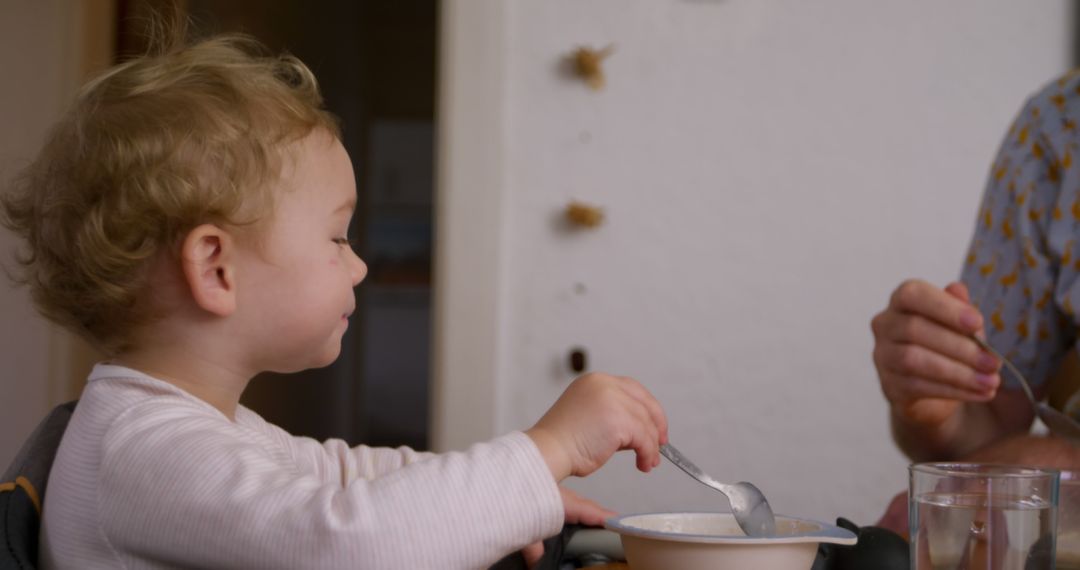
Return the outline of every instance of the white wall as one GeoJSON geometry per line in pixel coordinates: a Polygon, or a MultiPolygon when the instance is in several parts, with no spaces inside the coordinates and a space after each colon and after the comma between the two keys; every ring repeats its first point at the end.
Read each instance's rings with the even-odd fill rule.
{"type": "MultiPolygon", "coordinates": [[[[68,22],[60,2],[34,2],[15,0],[3,0],[0,4],[0,67],[5,79],[5,88],[0,89],[0,114],[4,125],[0,132],[0,180],[7,184],[15,170],[26,162],[40,143],[49,124],[54,121],[61,107],[67,83],[66,70],[68,22]]],[[[49,407],[49,364],[48,359],[50,327],[37,317],[24,289],[15,289],[5,278],[0,285],[0,357],[4,371],[0,377],[0,465],[5,467],[24,439],[49,407]]],[[[6,229],[0,228],[0,252],[5,266],[9,265],[16,239],[6,229]]]]}
{"type": "MultiPolygon", "coordinates": [[[[0,0],[0,74],[3,78],[0,101],[0,184],[7,185],[18,171],[30,161],[43,141],[46,132],[59,115],[83,77],[89,70],[100,68],[111,55],[112,0],[0,0]]],[[[73,398],[78,393],[70,378],[86,373],[80,356],[87,351],[58,328],[50,325],[36,314],[25,289],[13,286],[4,274],[0,273],[0,411],[0,470],[4,469],[35,425],[53,405],[73,398]]],[[[17,239],[0,226],[0,267],[13,267],[12,258],[17,239]]]]}
{"type": "MultiPolygon", "coordinates": [[[[510,3],[490,11],[503,27],[501,60],[496,70],[453,61],[457,74],[501,78],[484,120],[497,122],[502,162],[490,167],[502,188],[476,191],[499,206],[498,269],[470,276],[451,269],[463,256],[440,259],[442,279],[474,279],[476,288],[496,288],[495,353],[494,408],[459,409],[458,418],[494,415],[494,433],[530,426],[567,385],[566,354],[571,345],[586,346],[594,369],[635,376],[656,394],[669,412],[672,441],[720,480],[751,480],[765,491],[777,512],[830,520],[840,515],[870,525],[906,483],[906,461],[893,447],[871,360],[870,319],[900,280],[913,275],[943,284],[957,276],[986,174],[998,142],[1027,94],[1068,67],[1068,3],[988,0],[886,2],[771,0],[548,0],[510,3]],[[606,64],[607,89],[595,93],[562,73],[562,59],[578,45],[616,45],[606,64]],[[556,223],[560,210],[573,198],[603,206],[609,221],[596,231],[566,232],[556,223]]],[[[575,487],[621,511],[724,508],[722,499],[666,466],[648,477],[633,473],[632,458],[625,455],[575,487]]],[[[436,334],[462,338],[474,324],[444,322],[436,334]]],[[[447,228],[494,219],[482,209],[480,217],[440,217],[447,228]]],[[[456,385],[453,370],[436,373],[445,391],[456,385]]],[[[449,181],[454,201],[464,192],[449,181]]]]}

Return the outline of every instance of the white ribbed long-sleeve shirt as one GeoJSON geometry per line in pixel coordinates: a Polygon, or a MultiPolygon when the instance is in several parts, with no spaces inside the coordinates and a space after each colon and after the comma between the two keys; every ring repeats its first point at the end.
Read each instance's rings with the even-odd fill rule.
{"type": "Polygon", "coordinates": [[[39,559],[43,568],[323,568],[406,569],[485,568],[515,549],[559,532],[564,517],[559,489],[533,442],[519,431],[458,453],[420,454],[406,448],[350,448],[341,440],[318,441],[290,435],[241,405],[232,422],[217,409],[172,385],[128,368],[99,364],[93,371],[61,443],[45,495],[39,559]]]}

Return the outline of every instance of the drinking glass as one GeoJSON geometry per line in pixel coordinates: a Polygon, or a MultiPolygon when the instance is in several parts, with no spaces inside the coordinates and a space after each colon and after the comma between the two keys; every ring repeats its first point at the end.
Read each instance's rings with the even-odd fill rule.
{"type": "Polygon", "coordinates": [[[1053,570],[1058,509],[1060,472],[1056,470],[1000,465],[961,463],[923,463],[910,466],[909,518],[912,567],[918,570],[1053,570]]]}
{"type": "Polygon", "coordinates": [[[1062,471],[1060,484],[1057,533],[1056,560],[1058,570],[1080,570],[1080,471],[1062,471]]]}

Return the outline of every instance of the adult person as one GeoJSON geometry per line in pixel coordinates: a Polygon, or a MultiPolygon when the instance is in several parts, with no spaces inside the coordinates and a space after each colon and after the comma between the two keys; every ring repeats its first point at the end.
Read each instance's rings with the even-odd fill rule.
{"type": "MultiPolygon", "coordinates": [[[[874,361],[882,390],[889,404],[893,436],[900,449],[913,461],[965,460],[1080,469],[1080,446],[1055,436],[1030,434],[1035,412],[1014,378],[1002,373],[1001,363],[971,340],[970,335],[981,335],[1015,364],[1031,382],[1037,397],[1080,420],[1080,368],[1075,357],[1080,301],[1080,75],[1075,70],[1049,83],[1029,98],[1008,130],[992,165],[959,281],[940,287],[921,280],[906,280],[895,289],[886,308],[873,318],[874,361]]],[[[879,524],[894,528],[903,517],[897,498],[879,524]]]]}

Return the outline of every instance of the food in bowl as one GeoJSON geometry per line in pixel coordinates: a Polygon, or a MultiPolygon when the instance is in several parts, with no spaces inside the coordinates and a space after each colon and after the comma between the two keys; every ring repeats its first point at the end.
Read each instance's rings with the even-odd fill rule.
{"type": "Polygon", "coordinates": [[[671,512],[627,515],[608,519],[605,524],[607,528],[619,534],[627,561],[633,570],[743,570],[747,569],[806,570],[813,564],[819,542],[852,545],[856,542],[855,534],[845,529],[817,521],[776,515],[777,535],[765,537],[749,537],[744,534],[730,513],[671,512]]]}

